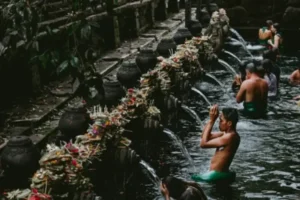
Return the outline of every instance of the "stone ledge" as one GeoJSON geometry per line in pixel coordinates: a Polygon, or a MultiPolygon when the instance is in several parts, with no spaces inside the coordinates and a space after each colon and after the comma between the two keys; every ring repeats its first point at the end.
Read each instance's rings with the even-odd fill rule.
{"type": "Polygon", "coordinates": [[[176,21],[169,19],[168,20],[155,24],[155,29],[166,29],[170,31],[174,30],[180,23],[181,25],[181,21],[176,21]]]}
{"type": "Polygon", "coordinates": [[[153,38],[146,38],[140,37],[131,42],[126,42],[121,45],[117,50],[111,51],[104,55],[102,59],[102,60],[107,61],[121,61],[126,59],[132,54],[134,54],[138,52],[138,49],[143,48],[151,43],[155,41],[155,39],[153,38]]]}
{"type": "Polygon", "coordinates": [[[101,59],[100,59],[95,63],[95,67],[97,71],[97,73],[98,73],[102,76],[104,76],[108,74],[112,71],[116,69],[119,63],[120,62],[114,61],[104,61],[101,59]]]}
{"type": "Polygon", "coordinates": [[[162,30],[156,29],[157,30],[153,29],[147,32],[148,33],[141,34],[141,37],[145,37],[147,38],[152,37],[158,40],[159,40],[170,31],[166,30],[162,30]]]}

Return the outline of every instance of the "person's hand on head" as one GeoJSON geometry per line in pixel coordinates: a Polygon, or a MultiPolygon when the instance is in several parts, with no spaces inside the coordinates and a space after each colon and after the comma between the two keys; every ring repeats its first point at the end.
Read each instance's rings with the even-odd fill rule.
{"type": "Polygon", "coordinates": [[[160,189],[163,196],[165,197],[169,197],[169,192],[166,186],[164,185],[166,184],[161,183],[160,185],[160,189]]]}
{"type": "Polygon", "coordinates": [[[218,119],[219,114],[218,105],[213,105],[210,109],[209,116],[210,114],[210,120],[215,121],[216,121],[217,117],[218,119]]]}

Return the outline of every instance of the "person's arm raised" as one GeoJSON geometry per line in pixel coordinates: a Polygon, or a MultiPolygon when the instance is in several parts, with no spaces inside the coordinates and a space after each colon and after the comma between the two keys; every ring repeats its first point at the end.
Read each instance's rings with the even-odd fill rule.
{"type": "Polygon", "coordinates": [[[236,96],[236,99],[237,103],[240,103],[244,101],[245,100],[245,96],[246,88],[247,81],[244,81],[241,86],[239,91],[236,96]]]}
{"type": "Polygon", "coordinates": [[[211,132],[214,124],[219,115],[219,113],[217,105],[215,105],[210,108],[210,114],[209,112],[210,118],[209,122],[208,122],[203,130],[202,137],[200,144],[201,147],[205,146],[206,143],[215,138],[221,137],[224,134],[222,133],[216,133],[212,134],[211,132]]]}
{"type": "Polygon", "coordinates": [[[274,43],[273,46],[272,44],[273,48],[278,48],[279,46],[280,41],[280,37],[277,35],[275,35],[274,38],[274,43]]]}
{"type": "Polygon", "coordinates": [[[225,134],[221,137],[217,137],[219,138],[212,139],[204,143],[201,143],[201,148],[216,148],[225,146],[229,144],[231,140],[231,135],[229,134],[225,134]]]}

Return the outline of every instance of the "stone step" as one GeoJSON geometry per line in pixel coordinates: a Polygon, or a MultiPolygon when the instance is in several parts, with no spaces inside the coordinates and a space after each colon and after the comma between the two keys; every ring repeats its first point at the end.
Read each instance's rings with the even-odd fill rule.
{"type": "MultiPolygon", "coordinates": [[[[64,88],[66,97],[58,97],[61,99],[68,98],[62,106],[58,107],[57,104],[62,104],[61,100],[57,100],[56,103],[51,106],[44,106],[43,109],[48,108],[36,116],[32,112],[29,116],[23,116],[19,113],[19,118],[15,117],[11,123],[15,127],[10,127],[4,132],[8,137],[14,135],[30,135],[30,137],[36,145],[43,146],[47,140],[48,137],[57,132],[58,121],[60,117],[63,107],[67,107],[67,103],[73,102],[73,104],[78,104],[80,100],[74,97],[71,92],[72,90],[70,86],[64,85],[64,87],[56,87],[62,91],[64,88]],[[52,117],[56,118],[46,121],[46,119],[54,118],[52,117]]],[[[120,66],[120,60],[131,58],[135,58],[139,48],[143,48],[148,47],[152,48],[154,43],[157,43],[153,35],[157,34],[159,38],[168,33],[170,33],[166,30],[151,29],[145,37],[140,37],[130,42],[124,42],[119,49],[112,51],[108,52],[102,57],[96,61],[95,65],[97,72],[103,76],[115,76],[117,71],[120,66]]],[[[32,110],[32,106],[31,108],[22,108],[28,111],[32,110]]],[[[40,105],[35,102],[34,105],[40,105]]],[[[181,23],[175,23],[179,25],[181,23]]]]}
{"type": "Polygon", "coordinates": [[[138,49],[141,49],[150,44],[154,42],[156,40],[153,38],[148,38],[140,37],[130,42],[125,42],[117,49],[109,52],[104,55],[102,59],[105,61],[120,61],[128,58],[130,55],[138,52],[138,49]]]}

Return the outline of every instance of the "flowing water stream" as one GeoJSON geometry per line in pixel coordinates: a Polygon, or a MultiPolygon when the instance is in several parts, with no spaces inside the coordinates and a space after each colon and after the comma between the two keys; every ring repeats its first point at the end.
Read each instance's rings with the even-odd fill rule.
{"type": "MultiPolygon", "coordinates": [[[[201,183],[204,191],[209,199],[296,199],[300,199],[300,144],[299,127],[300,107],[291,99],[300,93],[299,88],[290,86],[286,80],[288,76],[296,67],[297,58],[289,56],[282,56],[279,65],[282,71],[280,87],[280,96],[278,100],[269,102],[268,116],[264,119],[254,120],[247,119],[241,113],[239,122],[237,126],[237,130],[241,137],[241,143],[230,168],[237,173],[236,181],[230,186],[221,186],[205,183],[201,183]]],[[[192,120],[181,118],[176,129],[173,128],[174,132],[183,142],[194,162],[198,173],[202,173],[207,171],[209,167],[211,158],[214,153],[215,149],[201,149],[199,145],[201,128],[195,124],[192,120]]],[[[190,176],[190,171],[185,169],[190,167],[185,158],[165,153],[166,148],[168,148],[168,142],[164,141],[157,141],[157,151],[161,151],[165,165],[156,170],[160,176],[174,175],[185,178],[190,176]]],[[[231,91],[232,75],[227,71],[221,70],[219,71],[211,72],[216,78],[222,82],[229,92],[229,96],[225,94],[219,86],[215,86],[212,92],[205,95],[214,103],[220,104],[220,108],[229,106],[237,108],[241,111],[242,105],[235,103],[235,94],[231,91]]],[[[208,121],[208,109],[205,100],[199,100],[199,96],[194,96],[187,105],[198,113],[202,121],[208,121]]],[[[141,199],[162,199],[156,194],[149,193],[141,199]]],[[[228,58],[230,64],[237,69],[237,63],[228,58]]],[[[214,126],[214,130],[218,130],[218,120],[214,126]]]]}

